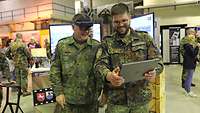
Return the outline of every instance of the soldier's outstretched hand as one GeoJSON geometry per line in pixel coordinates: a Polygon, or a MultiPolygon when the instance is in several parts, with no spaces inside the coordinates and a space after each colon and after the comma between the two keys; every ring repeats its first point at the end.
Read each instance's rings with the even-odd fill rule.
{"type": "Polygon", "coordinates": [[[111,72],[108,72],[106,78],[109,82],[110,81],[113,86],[121,86],[124,82],[124,80],[122,76],[120,76],[120,69],[121,68],[117,67],[111,72]]]}
{"type": "Polygon", "coordinates": [[[65,96],[62,94],[56,97],[56,102],[60,105],[61,105],[62,108],[64,108],[65,100],[65,96]]]}

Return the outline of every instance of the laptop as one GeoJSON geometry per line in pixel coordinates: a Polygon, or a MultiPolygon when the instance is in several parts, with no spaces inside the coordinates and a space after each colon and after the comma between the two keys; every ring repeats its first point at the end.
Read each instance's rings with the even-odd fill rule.
{"type": "Polygon", "coordinates": [[[133,62],[122,64],[121,70],[120,72],[121,76],[125,79],[125,83],[128,82],[133,82],[144,79],[144,73],[155,69],[158,65],[158,64],[160,61],[160,59],[158,58],[155,59],[147,60],[135,62],[133,62]]]}

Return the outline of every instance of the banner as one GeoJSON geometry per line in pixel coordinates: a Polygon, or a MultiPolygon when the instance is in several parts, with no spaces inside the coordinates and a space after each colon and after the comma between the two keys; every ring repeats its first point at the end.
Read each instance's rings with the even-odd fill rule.
{"type": "Polygon", "coordinates": [[[180,41],[180,28],[178,27],[171,27],[173,28],[169,28],[169,44],[170,48],[169,46],[170,50],[170,63],[179,63],[180,61],[179,49],[180,41]]]}

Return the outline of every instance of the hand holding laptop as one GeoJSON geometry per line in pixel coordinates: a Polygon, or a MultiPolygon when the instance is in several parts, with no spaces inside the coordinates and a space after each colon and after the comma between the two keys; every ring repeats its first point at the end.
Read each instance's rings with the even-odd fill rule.
{"type": "Polygon", "coordinates": [[[147,80],[151,80],[155,78],[156,74],[155,70],[153,70],[157,67],[160,60],[160,59],[157,58],[155,59],[140,61],[132,62],[124,64],[122,64],[122,67],[120,72],[123,77],[125,80],[125,82],[134,82],[140,80],[146,79],[147,80]]]}
{"type": "Polygon", "coordinates": [[[121,68],[117,67],[111,72],[108,72],[106,78],[109,82],[110,81],[113,86],[121,86],[124,82],[124,80],[122,76],[120,76],[120,69],[121,68]]]}
{"type": "Polygon", "coordinates": [[[146,80],[152,81],[151,80],[155,79],[156,75],[156,71],[154,70],[146,72],[145,72],[144,76],[146,80]]]}

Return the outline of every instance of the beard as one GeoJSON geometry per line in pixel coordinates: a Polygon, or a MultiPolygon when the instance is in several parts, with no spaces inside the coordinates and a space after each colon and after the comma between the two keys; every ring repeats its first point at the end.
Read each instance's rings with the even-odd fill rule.
{"type": "Polygon", "coordinates": [[[74,38],[76,41],[77,42],[81,44],[86,42],[89,37],[88,35],[82,36],[84,35],[78,36],[75,34],[74,33],[74,38]]]}
{"type": "Polygon", "coordinates": [[[117,27],[115,30],[120,37],[123,38],[128,32],[130,27],[128,26],[120,26],[122,27],[117,27]]]}

